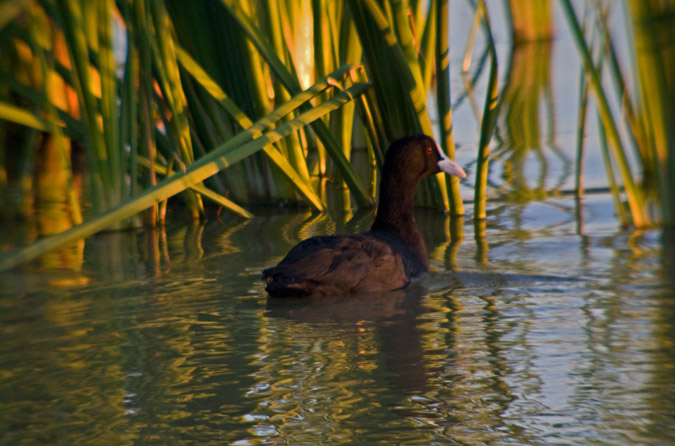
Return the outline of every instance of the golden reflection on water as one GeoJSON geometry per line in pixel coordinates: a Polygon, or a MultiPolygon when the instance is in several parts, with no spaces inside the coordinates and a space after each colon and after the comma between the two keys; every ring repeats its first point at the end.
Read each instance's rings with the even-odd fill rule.
{"type": "MultiPolygon", "coordinates": [[[[582,433],[617,440],[615,432],[640,444],[647,438],[663,438],[656,429],[672,420],[672,406],[661,397],[673,391],[672,286],[662,287],[654,273],[671,258],[660,250],[653,231],[632,235],[589,225],[585,236],[576,235],[574,222],[563,220],[558,227],[530,230],[530,237],[517,236],[525,229],[509,214],[500,215],[488,228],[489,262],[476,253],[482,248],[470,239],[457,246],[454,272],[444,267],[450,245],[447,216],[425,210],[418,215],[432,258],[433,272],[404,291],[336,299],[281,301],[265,299],[259,271],[273,263],[291,247],[301,230],[323,233],[323,220],[307,220],[306,214],[263,216],[242,224],[212,222],[141,233],[108,233],[89,241],[85,264],[90,284],[57,290],[34,283],[15,287],[3,277],[0,293],[0,370],[0,407],[5,416],[0,424],[7,442],[39,431],[46,443],[58,438],[87,444],[91,439],[166,444],[180,438],[191,444],[256,443],[427,444],[433,442],[537,444],[550,437],[564,442],[582,433]],[[639,426],[652,422],[648,433],[639,426]]],[[[367,219],[353,223],[367,229],[367,219]]]]}
{"type": "MultiPolygon", "coordinates": [[[[60,152],[59,143],[56,136],[44,135],[43,142],[40,146],[40,153],[39,162],[36,168],[34,196],[34,211],[37,232],[27,242],[31,242],[35,238],[62,232],[73,226],[73,211],[70,205],[69,199],[72,189],[70,169],[63,169],[63,156],[60,152]]],[[[50,269],[61,268],[78,271],[82,268],[84,249],[84,240],[78,240],[44,255],[40,259],[41,267],[50,269]]],[[[86,283],[86,277],[72,278],[53,281],[52,285],[57,286],[82,284],[86,283]]],[[[69,140],[60,142],[64,145],[69,144],[69,140]]]]}

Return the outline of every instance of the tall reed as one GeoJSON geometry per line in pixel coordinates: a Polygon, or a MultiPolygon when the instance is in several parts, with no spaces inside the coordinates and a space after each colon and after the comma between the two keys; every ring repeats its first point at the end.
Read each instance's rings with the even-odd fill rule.
{"type": "MultiPolygon", "coordinates": [[[[437,36],[435,50],[435,66],[437,79],[436,84],[436,97],[440,128],[440,142],[445,152],[453,159],[455,158],[455,145],[452,124],[452,112],[450,88],[450,61],[449,38],[449,0],[437,0],[436,20],[437,36]]],[[[450,213],[454,216],[464,215],[464,208],[459,188],[459,181],[458,177],[451,177],[450,182],[451,188],[450,213]]]]}
{"type": "Polygon", "coordinates": [[[499,94],[497,82],[497,56],[490,28],[490,24],[486,7],[484,1],[478,1],[478,11],[483,15],[483,22],[486,32],[488,44],[488,52],[490,59],[490,66],[487,90],[481,123],[479,144],[478,149],[476,173],[476,183],[474,191],[474,218],[477,220],[483,220],[487,217],[486,210],[486,195],[489,160],[489,145],[495,125],[499,110],[499,94]]]}
{"type": "Polygon", "coordinates": [[[675,224],[675,126],[673,122],[675,115],[675,5],[671,2],[666,2],[651,0],[628,0],[631,15],[635,58],[634,63],[638,78],[639,96],[633,101],[637,106],[636,115],[631,115],[631,119],[639,121],[638,127],[645,133],[638,150],[644,164],[644,183],[650,183],[649,173],[653,173],[656,178],[661,213],[664,223],[671,225],[675,224]]]}

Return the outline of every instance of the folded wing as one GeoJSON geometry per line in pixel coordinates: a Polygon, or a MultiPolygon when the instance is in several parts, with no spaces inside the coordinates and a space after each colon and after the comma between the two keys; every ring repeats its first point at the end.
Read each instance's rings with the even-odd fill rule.
{"type": "Polygon", "coordinates": [[[284,259],[277,266],[263,271],[263,277],[267,283],[267,290],[272,297],[302,296],[315,296],[346,293],[386,291],[405,287],[410,279],[401,254],[387,242],[364,234],[313,237],[302,242],[292,249],[284,259]]]}

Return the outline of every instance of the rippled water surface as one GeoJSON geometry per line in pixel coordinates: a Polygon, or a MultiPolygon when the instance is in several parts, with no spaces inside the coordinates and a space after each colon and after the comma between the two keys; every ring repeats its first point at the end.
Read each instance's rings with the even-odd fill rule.
{"type": "Polygon", "coordinates": [[[672,237],[659,231],[621,232],[614,221],[610,198],[604,195],[587,197],[583,207],[588,220],[583,227],[574,220],[571,200],[559,199],[492,210],[484,240],[475,240],[472,224],[464,223],[464,241],[450,244],[446,216],[422,209],[417,214],[432,258],[432,271],[405,291],[332,299],[273,302],[265,298],[260,270],[277,262],[298,239],[317,233],[355,231],[367,228],[372,216],[360,214],[342,225],[310,213],[263,215],[247,223],[209,221],[206,225],[173,227],[158,233],[108,233],[86,241],[82,272],[57,272],[36,266],[0,276],[0,444],[469,444],[672,444],[675,438],[675,294],[673,284],[672,237]]]}

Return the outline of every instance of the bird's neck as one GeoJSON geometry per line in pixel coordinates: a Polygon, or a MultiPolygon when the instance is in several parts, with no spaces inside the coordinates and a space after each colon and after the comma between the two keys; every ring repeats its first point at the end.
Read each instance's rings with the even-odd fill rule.
{"type": "Polygon", "coordinates": [[[413,201],[417,182],[402,180],[394,182],[391,177],[383,174],[383,180],[381,186],[379,203],[376,218],[370,230],[377,231],[393,231],[398,235],[422,264],[428,269],[428,258],[424,241],[415,222],[413,201]]]}

